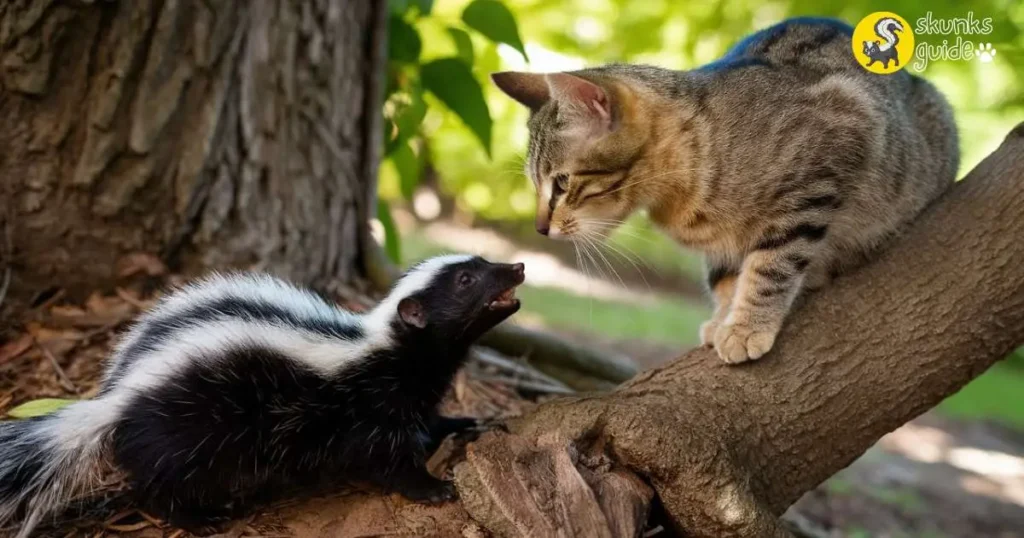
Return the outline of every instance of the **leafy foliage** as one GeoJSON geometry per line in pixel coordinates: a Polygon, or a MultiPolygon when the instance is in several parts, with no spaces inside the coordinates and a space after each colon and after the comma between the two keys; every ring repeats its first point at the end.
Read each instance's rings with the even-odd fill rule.
{"type": "MultiPolygon", "coordinates": [[[[493,122],[478,74],[473,72],[476,59],[472,35],[476,34],[493,42],[508,44],[527,57],[515,18],[507,7],[498,0],[475,0],[466,7],[460,21],[445,21],[431,15],[433,0],[390,0],[387,94],[383,110],[385,121],[385,156],[398,173],[401,194],[407,199],[411,198],[420,180],[429,133],[423,126],[428,113],[428,95],[459,118],[480,144],[486,155],[490,156],[493,122]],[[424,44],[420,27],[430,23],[442,25],[450,40],[455,54],[426,61],[422,59],[424,44]]],[[[397,262],[399,253],[396,234],[389,234],[386,249],[397,262]]],[[[379,211],[380,220],[390,219],[386,211],[379,211]]]]}

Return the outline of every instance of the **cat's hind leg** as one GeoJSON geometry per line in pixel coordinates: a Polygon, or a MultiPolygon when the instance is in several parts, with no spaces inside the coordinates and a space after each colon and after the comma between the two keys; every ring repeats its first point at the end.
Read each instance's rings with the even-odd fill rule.
{"type": "Polygon", "coordinates": [[[718,328],[724,321],[729,312],[732,302],[737,280],[737,271],[715,262],[707,261],[706,278],[715,306],[711,319],[701,324],[699,331],[701,344],[705,346],[713,346],[715,334],[718,328]]]}

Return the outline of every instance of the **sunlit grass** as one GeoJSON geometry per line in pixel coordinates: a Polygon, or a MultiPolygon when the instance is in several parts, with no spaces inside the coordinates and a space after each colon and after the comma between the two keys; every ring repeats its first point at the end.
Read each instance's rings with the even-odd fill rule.
{"type": "Polygon", "coordinates": [[[966,386],[955,395],[947,399],[938,408],[948,416],[966,419],[989,419],[1024,430],[1024,370],[1007,363],[998,363],[984,374],[966,386]]]}

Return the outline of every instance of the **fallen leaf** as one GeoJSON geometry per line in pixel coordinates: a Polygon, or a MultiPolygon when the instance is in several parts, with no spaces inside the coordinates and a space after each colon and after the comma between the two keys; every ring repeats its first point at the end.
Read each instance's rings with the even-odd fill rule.
{"type": "Polygon", "coordinates": [[[148,310],[157,302],[154,300],[146,300],[141,298],[138,293],[133,290],[126,289],[118,287],[114,290],[118,296],[126,302],[133,305],[136,308],[140,310],[148,310]]]}
{"type": "Polygon", "coordinates": [[[71,328],[50,328],[35,323],[28,324],[28,331],[38,344],[45,348],[57,357],[62,357],[82,340],[85,338],[85,334],[81,331],[71,328]]]}
{"type": "Polygon", "coordinates": [[[149,276],[160,276],[167,273],[167,267],[158,257],[150,253],[139,252],[126,255],[117,261],[117,274],[121,279],[143,273],[149,276]]]}
{"type": "Polygon", "coordinates": [[[131,318],[135,312],[135,307],[118,296],[104,296],[98,293],[93,293],[87,300],[84,309],[76,306],[70,306],[60,305],[51,307],[49,311],[51,322],[55,325],[62,327],[92,328],[114,326],[131,318]]]}
{"type": "Polygon", "coordinates": [[[39,399],[24,403],[8,411],[7,414],[14,418],[28,418],[45,415],[55,412],[75,402],[75,400],[61,399],[39,399]]]}
{"type": "Polygon", "coordinates": [[[18,357],[26,351],[32,346],[33,338],[31,334],[26,333],[14,340],[7,343],[0,347],[0,365],[18,357]]]}

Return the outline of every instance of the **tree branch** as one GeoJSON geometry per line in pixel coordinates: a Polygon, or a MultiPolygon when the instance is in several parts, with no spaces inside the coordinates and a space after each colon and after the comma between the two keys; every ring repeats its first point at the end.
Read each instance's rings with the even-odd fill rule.
{"type": "MultiPolygon", "coordinates": [[[[494,446],[541,446],[541,439],[555,434],[570,440],[575,451],[610,455],[615,472],[628,468],[653,486],[672,524],[688,536],[789,536],[776,517],[803,494],[856,459],[881,436],[939,403],[1024,341],[1024,240],[1024,123],[1009,135],[1003,145],[920,217],[914,225],[873,263],[814,295],[790,318],[774,350],[760,361],[739,367],[726,366],[708,348],[696,349],[665,366],[644,372],[609,395],[558,399],[509,424],[512,434],[488,434],[472,447],[472,453],[484,454],[494,446]]],[[[470,515],[502,536],[548,536],[544,533],[524,534],[518,513],[492,509],[512,504],[518,476],[480,490],[482,469],[512,465],[494,451],[491,462],[469,461],[458,466],[456,475],[470,515]]],[[[561,498],[571,493],[540,474],[525,487],[536,498],[561,498]]],[[[559,521],[554,509],[545,525],[559,521]]]]}

